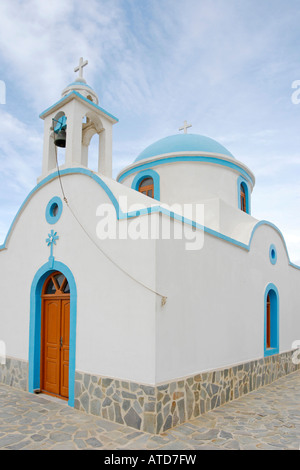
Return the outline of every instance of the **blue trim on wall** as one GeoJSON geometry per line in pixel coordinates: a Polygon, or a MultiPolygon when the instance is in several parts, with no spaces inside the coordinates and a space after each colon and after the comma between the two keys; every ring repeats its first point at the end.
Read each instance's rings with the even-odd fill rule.
{"type": "Polygon", "coordinates": [[[75,91],[71,91],[69,94],[62,98],[60,100],[40,114],[39,118],[43,119],[45,114],[49,113],[50,111],[58,105],[60,105],[71,95],[75,95],[79,97],[81,99],[99,110],[116,121],[119,122],[119,120],[114,116],[108,112],[85,97],[79,93],[75,91]]]}
{"type": "Polygon", "coordinates": [[[250,215],[251,215],[251,191],[249,187],[249,183],[247,181],[243,176],[239,176],[238,180],[237,181],[238,203],[238,207],[241,211],[241,196],[240,192],[241,190],[241,186],[242,184],[245,191],[246,201],[246,213],[250,215]]]}
{"type": "Polygon", "coordinates": [[[32,283],[30,297],[30,317],[29,340],[29,392],[31,393],[40,388],[40,371],[41,349],[41,295],[43,286],[46,279],[52,272],[59,271],[67,278],[70,288],[70,338],[69,361],[69,406],[74,407],[75,393],[75,373],[76,351],[76,335],[77,313],[77,290],[75,280],[71,271],[66,265],[53,259],[49,259],[48,263],[41,267],[36,274],[32,283]]]}
{"type": "MultiPolygon", "coordinates": [[[[125,214],[121,210],[117,200],[107,185],[103,182],[101,178],[88,169],[80,168],[70,169],[60,170],[60,175],[78,174],[82,174],[90,177],[98,184],[102,187],[110,199],[116,210],[118,218],[126,218],[125,214]]],[[[8,240],[15,225],[23,210],[26,206],[35,193],[45,185],[59,177],[58,176],[58,172],[54,172],[49,175],[39,183],[32,190],[25,199],[13,220],[3,244],[0,247],[0,252],[8,247],[7,246],[8,240]]]]}
{"type": "Polygon", "coordinates": [[[63,209],[63,205],[62,200],[58,197],[56,196],[51,199],[47,205],[45,213],[45,216],[48,223],[52,225],[58,222],[62,214],[63,209]],[[55,216],[53,212],[56,206],[58,207],[58,211],[57,212],[55,216]]]}
{"type": "Polygon", "coordinates": [[[277,262],[277,250],[274,244],[271,244],[269,251],[269,256],[271,264],[275,265],[277,262]]]}
{"type": "Polygon", "coordinates": [[[75,85],[78,85],[86,87],[92,90],[93,91],[94,91],[91,86],[90,87],[87,83],[78,81],[75,81],[71,83],[65,88],[68,88],[75,85]]]}
{"type": "Polygon", "coordinates": [[[270,227],[274,229],[280,236],[282,240],[288,259],[289,265],[296,269],[300,270],[300,266],[293,263],[290,260],[286,243],[284,237],[282,233],[278,227],[272,223],[265,220],[262,220],[257,223],[254,227],[251,234],[248,246],[249,251],[256,231],[260,226],[265,225],[270,227]]]}
{"type": "Polygon", "coordinates": [[[279,295],[277,287],[273,283],[269,283],[265,291],[264,300],[264,355],[265,357],[280,353],[279,352],[279,295]],[[271,347],[269,348],[266,347],[266,342],[267,320],[267,298],[268,294],[270,295],[271,309],[271,347]]]}
{"type": "Polygon", "coordinates": [[[136,165],[132,168],[124,172],[118,179],[119,182],[123,181],[126,177],[138,171],[143,170],[159,165],[177,162],[185,162],[190,161],[201,162],[212,163],[227,167],[235,170],[242,174],[246,180],[250,182],[253,187],[254,182],[251,176],[242,168],[238,164],[234,162],[227,161],[217,157],[201,156],[181,156],[177,157],[166,157],[158,160],[152,161],[142,164],[136,165]]]}
{"type": "MultiPolygon", "coordinates": [[[[88,176],[101,186],[111,201],[115,208],[116,214],[118,220],[130,218],[151,213],[161,213],[192,226],[209,234],[232,244],[248,251],[250,251],[252,240],[257,229],[262,225],[268,226],[274,229],[280,236],[284,245],[288,259],[289,265],[296,269],[300,270],[300,266],[297,265],[291,262],[289,256],[285,240],[280,230],[273,224],[267,221],[263,220],[257,223],[253,228],[248,245],[195,222],[173,213],[158,204],[138,211],[134,211],[126,213],[122,211],[116,198],[110,189],[102,179],[98,175],[87,169],[81,168],[64,169],[59,172],[61,176],[73,174],[80,174],[88,176]]],[[[54,172],[41,181],[29,194],[21,206],[12,223],[5,239],[4,244],[0,246],[0,252],[7,248],[8,241],[14,227],[23,210],[36,192],[42,187],[58,177],[58,173],[54,172]]]]}
{"type": "Polygon", "coordinates": [[[139,191],[139,186],[143,179],[148,178],[148,177],[153,179],[154,187],[154,199],[158,200],[159,202],[160,198],[160,177],[158,173],[156,171],[149,169],[150,170],[145,170],[138,173],[135,177],[132,183],[132,189],[139,191]]]}

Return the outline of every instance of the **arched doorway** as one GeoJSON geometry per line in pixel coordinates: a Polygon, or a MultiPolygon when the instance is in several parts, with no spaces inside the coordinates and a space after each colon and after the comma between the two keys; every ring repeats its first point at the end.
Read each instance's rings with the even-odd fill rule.
{"type": "Polygon", "coordinates": [[[41,369],[40,384],[41,393],[42,392],[57,396],[65,399],[69,399],[69,360],[70,338],[70,287],[67,278],[60,272],[53,272],[46,279],[43,286],[41,296],[41,358],[40,365],[41,369]]]}

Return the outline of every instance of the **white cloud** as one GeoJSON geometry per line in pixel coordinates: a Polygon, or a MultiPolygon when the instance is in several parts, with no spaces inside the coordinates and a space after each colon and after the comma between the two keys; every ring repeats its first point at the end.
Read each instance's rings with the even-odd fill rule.
{"type": "Polygon", "coordinates": [[[118,24],[123,24],[120,17],[122,13],[115,2],[98,2],[94,0],[85,2],[66,0],[62,2],[57,1],[45,2],[38,0],[29,0],[22,2],[12,0],[8,2],[0,2],[0,52],[11,69],[11,77],[18,86],[34,104],[39,111],[45,106],[47,101],[58,98],[58,94],[74,77],[73,70],[80,56],[85,56],[90,60],[89,75],[93,80],[103,71],[105,56],[116,48],[122,49],[123,43],[119,33],[118,24]]]}
{"type": "Polygon", "coordinates": [[[21,204],[29,192],[36,185],[36,175],[40,173],[41,159],[37,159],[36,156],[41,153],[42,143],[42,137],[32,128],[26,125],[13,116],[6,112],[0,111],[0,180],[0,245],[6,234],[9,226],[21,204]]]}
{"type": "Polygon", "coordinates": [[[0,112],[0,151],[1,173],[1,177],[5,179],[7,185],[16,185],[21,189],[31,189],[35,174],[37,168],[41,166],[41,160],[37,161],[36,158],[37,153],[41,153],[42,145],[42,136],[37,133],[34,128],[26,125],[13,116],[6,112],[0,112]]]}
{"type": "MultiPolygon", "coordinates": [[[[300,121],[299,110],[291,105],[292,81],[299,78],[298,65],[299,36],[298,31],[299,10],[295,1],[285,2],[274,0],[272,9],[266,2],[244,0],[240,6],[233,0],[163,0],[125,0],[91,0],[84,2],[77,0],[52,1],[30,0],[11,0],[0,2],[0,58],[3,65],[1,79],[5,79],[11,96],[19,101],[9,103],[0,116],[0,159],[1,163],[0,196],[0,221],[7,220],[9,199],[13,201],[9,207],[15,207],[32,187],[40,173],[42,154],[42,126],[38,124],[37,114],[59,99],[61,91],[75,76],[73,70],[80,56],[90,60],[84,75],[100,96],[100,105],[121,119],[114,136],[114,170],[116,174],[125,165],[132,162],[144,147],[166,135],[176,133],[186,118],[193,124],[192,132],[209,135],[224,144],[239,159],[245,162],[254,172],[257,178],[253,201],[258,213],[265,214],[281,223],[288,217],[288,232],[300,230],[300,222],[292,215],[299,212],[299,200],[292,195],[297,194],[296,175],[299,170],[299,157],[298,153],[300,121]],[[268,201],[270,189],[278,195],[271,211],[268,201]]],[[[292,251],[298,256],[297,243],[290,241],[292,251]]]]}

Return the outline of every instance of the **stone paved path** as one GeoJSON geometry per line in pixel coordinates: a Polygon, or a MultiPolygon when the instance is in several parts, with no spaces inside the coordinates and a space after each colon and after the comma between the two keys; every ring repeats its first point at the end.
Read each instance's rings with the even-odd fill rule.
{"type": "Polygon", "coordinates": [[[64,402],[50,398],[44,395],[32,395],[0,384],[0,450],[9,449],[90,449],[171,450],[226,449],[292,449],[299,450],[300,444],[300,372],[295,372],[268,386],[223,406],[196,419],[157,436],[141,432],[91,416],[70,408],[64,402]]]}

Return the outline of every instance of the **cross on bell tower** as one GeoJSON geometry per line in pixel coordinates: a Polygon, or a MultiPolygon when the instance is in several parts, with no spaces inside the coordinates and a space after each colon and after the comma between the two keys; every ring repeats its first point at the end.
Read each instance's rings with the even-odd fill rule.
{"type": "Polygon", "coordinates": [[[64,151],[64,162],[60,164],[60,169],[80,167],[88,168],[89,158],[89,148],[91,140],[96,133],[99,137],[98,154],[98,172],[103,175],[112,178],[112,127],[119,120],[98,105],[99,101],[96,92],[88,85],[83,77],[83,69],[89,62],[81,57],[78,64],[73,71],[78,72],[78,77],[62,91],[62,98],[40,115],[44,122],[44,146],[42,174],[38,181],[46,177],[51,173],[57,171],[57,146],[62,147],[64,151]]]}
{"type": "Polygon", "coordinates": [[[83,57],[81,57],[79,61],[79,65],[75,67],[74,72],[79,72],[79,76],[78,76],[77,80],[80,79],[80,81],[86,81],[83,78],[83,69],[87,64],[88,66],[88,62],[86,59],[84,62],[83,57]]]}

